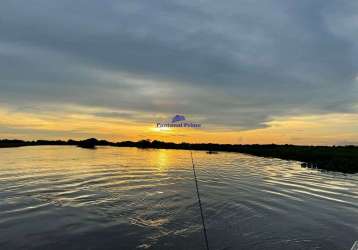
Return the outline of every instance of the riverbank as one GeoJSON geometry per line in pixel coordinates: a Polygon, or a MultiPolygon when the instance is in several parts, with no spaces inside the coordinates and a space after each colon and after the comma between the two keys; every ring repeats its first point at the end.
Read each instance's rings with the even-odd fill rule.
{"type": "Polygon", "coordinates": [[[0,148],[9,147],[31,146],[50,145],[70,145],[77,146],[85,144],[89,144],[97,146],[134,147],[141,148],[172,149],[195,150],[201,150],[215,152],[234,152],[250,154],[256,156],[280,158],[280,159],[301,161],[303,167],[312,167],[324,170],[333,171],[337,171],[345,173],[358,173],[358,146],[311,146],[281,145],[271,144],[263,145],[255,144],[251,145],[233,144],[226,144],[198,143],[193,144],[187,143],[171,143],[165,142],[144,140],[136,142],[129,141],[119,142],[111,142],[104,140],[98,140],[93,138],[81,141],[72,140],[64,141],[59,140],[55,141],[41,140],[33,141],[11,140],[0,140],[0,148]]]}

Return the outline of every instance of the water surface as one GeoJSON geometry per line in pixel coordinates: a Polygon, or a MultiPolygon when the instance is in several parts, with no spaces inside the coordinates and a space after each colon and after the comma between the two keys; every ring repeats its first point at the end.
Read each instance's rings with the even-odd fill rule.
{"type": "MultiPolygon", "coordinates": [[[[0,149],[0,249],[200,249],[204,249],[200,218],[192,173],[190,152],[181,150],[143,150],[132,148],[99,147],[96,151],[67,146],[39,146],[29,147],[0,149]]],[[[207,154],[203,152],[194,152],[205,217],[207,221],[209,243],[212,249],[349,249],[358,236],[358,175],[323,172],[301,168],[298,162],[258,157],[235,153],[207,154]]]]}

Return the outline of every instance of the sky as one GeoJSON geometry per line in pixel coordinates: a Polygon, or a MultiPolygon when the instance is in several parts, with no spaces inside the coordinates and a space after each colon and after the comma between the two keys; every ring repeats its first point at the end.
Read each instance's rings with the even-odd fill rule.
{"type": "Polygon", "coordinates": [[[116,141],[127,140],[154,139],[179,142],[255,143],[280,143],[330,145],[358,144],[358,2],[354,0],[229,0],[225,1],[185,0],[170,1],[158,0],[145,1],[131,0],[74,1],[34,0],[2,0],[0,4],[0,138],[37,139],[81,139],[91,137],[116,141]],[[203,124],[200,129],[183,129],[160,130],[155,127],[157,122],[169,121],[176,114],[184,115],[190,121],[203,124]]]}

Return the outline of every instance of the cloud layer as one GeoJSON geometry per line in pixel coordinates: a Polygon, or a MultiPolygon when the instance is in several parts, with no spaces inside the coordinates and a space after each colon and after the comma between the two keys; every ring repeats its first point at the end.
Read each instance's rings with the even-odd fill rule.
{"type": "Polygon", "coordinates": [[[358,4],[352,0],[304,0],[300,1],[282,0],[254,1],[250,0],[221,1],[139,1],[135,0],[111,1],[61,1],[47,0],[35,1],[5,0],[0,3],[0,103],[15,109],[25,109],[29,112],[46,111],[66,105],[101,108],[101,112],[92,112],[96,116],[151,122],[153,115],[170,116],[177,113],[193,115],[206,124],[223,128],[252,129],[263,126],[274,117],[296,115],[356,112],[357,107],[358,65],[357,53],[358,27],[358,4]]]}

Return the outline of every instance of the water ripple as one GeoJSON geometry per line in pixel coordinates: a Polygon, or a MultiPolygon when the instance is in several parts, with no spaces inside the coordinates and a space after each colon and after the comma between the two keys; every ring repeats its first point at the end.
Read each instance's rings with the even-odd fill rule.
{"type": "MultiPolygon", "coordinates": [[[[142,150],[131,148],[121,148],[101,147],[95,151],[71,147],[52,146],[0,149],[0,231],[0,249],[7,249],[171,249],[203,249],[200,214],[198,209],[189,152],[180,150],[142,150]]],[[[205,215],[208,226],[209,241],[213,249],[349,249],[358,234],[358,175],[348,175],[301,168],[299,162],[252,156],[234,153],[222,153],[209,155],[204,152],[193,152],[194,156],[205,215]]]]}

